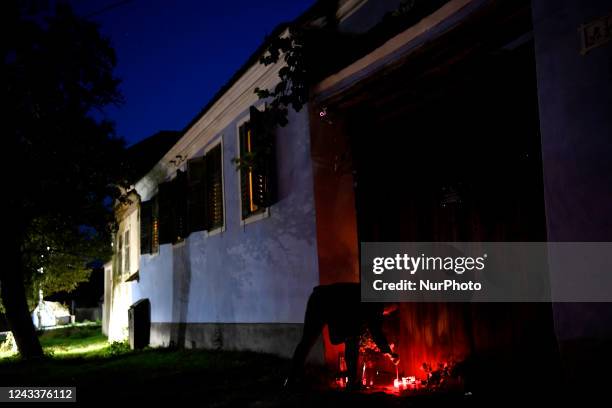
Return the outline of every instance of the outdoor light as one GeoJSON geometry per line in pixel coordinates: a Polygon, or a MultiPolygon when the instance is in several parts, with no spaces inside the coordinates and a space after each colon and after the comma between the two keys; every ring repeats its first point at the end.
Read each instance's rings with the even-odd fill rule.
{"type": "Polygon", "coordinates": [[[323,121],[328,124],[332,124],[333,123],[330,118],[327,109],[327,107],[321,107],[319,111],[319,118],[323,121]]]}

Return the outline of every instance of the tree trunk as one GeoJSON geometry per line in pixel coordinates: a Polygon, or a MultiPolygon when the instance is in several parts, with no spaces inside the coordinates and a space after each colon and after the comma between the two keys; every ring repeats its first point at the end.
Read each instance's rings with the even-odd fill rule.
{"type": "Polygon", "coordinates": [[[23,265],[18,245],[14,245],[9,253],[10,259],[9,265],[0,269],[0,291],[7,319],[11,330],[15,339],[21,357],[25,359],[37,358],[43,356],[43,352],[39,341],[30,315],[26,297],[23,275],[23,265]]]}

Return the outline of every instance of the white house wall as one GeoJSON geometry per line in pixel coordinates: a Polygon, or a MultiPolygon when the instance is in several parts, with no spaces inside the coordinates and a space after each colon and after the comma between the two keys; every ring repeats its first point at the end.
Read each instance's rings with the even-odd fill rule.
{"type": "MultiPolygon", "coordinates": [[[[119,221],[118,230],[118,234],[124,234],[126,230],[129,230],[130,244],[129,269],[125,269],[124,265],[121,266],[121,274],[119,277],[113,268],[117,267],[116,263],[111,262],[105,266],[105,302],[104,311],[110,316],[103,322],[106,328],[109,341],[122,341],[127,340],[128,334],[128,308],[135,302],[134,288],[134,282],[126,282],[127,278],[139,271],[140,245],[140,225],[138,204],[134,203],[130,209],[126,213],[123,219],[119,221]],[[108,301],[109,305],[105,305],[108,301]],[[107,293],[111,294],[109,297],[107,293]]],[[[125,262],[124,257],[121,262],[125,262]]]]}
{"type": "Polygon", "coordinates": [[[240,217],[239,173],[229,159],[237,156],[236,121],[223,132],[224,146],[224,165],[226,228],[224,233],[208,237],[201,233],[192,234],[189,241],[191,283],[188,295],[191,300],[187,314],[187,321],[232,322],[250,322],[299,323],[303,321],[306,300],[313,286],[318,283],[312,174],[310,158],[309,135],[306,111],[290,117],[290,124],[277,135],[278,144],[279,192],[280,201],[271,208],[269,217],[241,226],[240,217]]]}
{"type": "Polygon", "coordinates": [[[178,344],[190,347],[221,347],[231,349],[250,349],[289,355],[299,340],[307,299],[312,289],[319,281],[315,236],[315,219],[307,108],[300,112],[291,112],[288,126],[279,129],[277,136],[278,200],[269,210],[269,216],[247,224],[241,223],[239,173],[231,159],[238,155],[237,124],[248,117],[248,108],[240,113],[217,135],[213,137],[191,157],[202,155],[206,148],[222,140],[223,152],[223,179],[225,223],[224,231],[209,236],[203,231],[193,232],[183,243],[161,245],[158,254],[140,256],[138,282],[121,283],[121,295],[125,300],[119,305],[115,299],[112,316],[127,327],[127,308],[139,299],[148,298],[151,303],[151,343],[155,346],[178,344]]]}
{"type": "Polygon", "coordinates": [[[127,340],[128,332],[128,308],[133,302],[132,290],[131,289],[132,284],[128,283],[118,282],[115,280],[112,285],[112,298],[110,308],[110,317],[108,323],[108,332],[107,337],[110,342],[123,341],[127,340]]]}
{"type": "Polygon", "coordinates": [[[104,266],[104,297],[102,317],[102,331],[107,337],[109,332],[110,307],[112,298],[111,295],[110,288],[112,288],[112,262],[107,262],[104,266]],[[109,290],[106,289],[109,288],[109,290]]]}

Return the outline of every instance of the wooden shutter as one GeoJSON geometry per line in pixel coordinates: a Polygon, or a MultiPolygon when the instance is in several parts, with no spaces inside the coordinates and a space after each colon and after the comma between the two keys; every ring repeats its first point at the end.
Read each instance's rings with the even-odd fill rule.
{"type": "Polygon", "coordinates": [[[187,177],[185,172],[178,170],[175,178],[171,181],[159,184],[158,202],[159,220],[159,244],[176,243],[182,240],[188,235],[187,214],[187,177]]]}
{"type": "MultiPolygon", "coordinates": [[[[240,172],[241,205],[242,220],[246,218],[251,214],[251,205],[249,189],[250,187],[249,174],[249,170],[241,165],[240,172]]],[[[247,138],[248,138],[249,124],[248,122],[239,128],[240,158],[244,158],[249,152],[247,138]]]]}
{"type": "Polygon", "coordinates": [[[150,200],[152,209],[151,214],[152,212],[151,223],[151,253],[153,254],[158,253],[159,249],[160,240],[159,229],[160,222],[159,221],[159,204],[158,194],[150,200]]]}
{"type": "Polygon", "coordinates": [[[151,200],[147,201],[141,202],[140,207],[140,250],[141,254],[150,254],[152,247],[152,240],[153,206],[153,202],[151,200]]]}
{"type": "Polygon", "coordinates": [[[173,228],[172,188],[171,182],[166,182],[159,184],[158,202],[159,218],[159,244],[172,243],[174,233],[173,228]]]}
{"type": "Polygon", "coordinates": [[[256,157],[252,175],[253,203],[259,208],[269,207],[275,201],[276,171],[275,136],[274,128],[272,123],[268,118],[268,114],[260,111],[254,107],[250,107],[250,123],[252,135],[252,148],[256,157]]]}
{"type": "Polygon", "coordinates": [[[130,247],[131,245],[130,240],[130,236],[131,230],[127,229],[124,233],[124,253],[125,251],[124,257],[124,261],[125,263],[123,273],[128,274],[131,272],[130,265],[131,267],[131,260],[130,247]]]}
{"type": "Polygon", "coordinates": [[[189,232],[206,230],[207,215],[206,196],[206,166],[205,157],[198,157],[188,161],[188,208],[189,232]]]}
{"type": "Polygon", "coordinates": [[[220,143],[206,154],[206,170],[207,219],[207,229],[210,230],[223,226],[224,215],[223,212],[223,197],[221,147],[220,143]]]}
{"type": "Polygon", "coordinates": [[[187,203],[187,176],[186,172],[178,170],[176,176],[172,181],[174,196],[172,200],[174,228],[173,243],[180,242],[188,236],[187,213],[188,204],[187,203]]]}
{"type": "Polygon", "coordinates": [[[117,276],[121,276],[123,269],[123,234],[120,230],[117,233],[117,244],[118,242],[117,249],[117,263],[116,274],[117,276]]]}

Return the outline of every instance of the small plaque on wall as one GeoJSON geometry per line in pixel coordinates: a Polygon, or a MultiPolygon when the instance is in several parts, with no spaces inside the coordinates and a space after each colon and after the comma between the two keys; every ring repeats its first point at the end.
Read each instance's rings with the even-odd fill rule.
{"type": "Polygon", "coordinates": [[[604,44],[612,40],[612,12],[606,16],[598,18],[590,22],[580,26],[579,31],[581,38],[581,50],[580,52],[583,56],[591,50],[604,44]]]}

